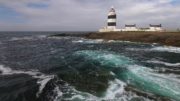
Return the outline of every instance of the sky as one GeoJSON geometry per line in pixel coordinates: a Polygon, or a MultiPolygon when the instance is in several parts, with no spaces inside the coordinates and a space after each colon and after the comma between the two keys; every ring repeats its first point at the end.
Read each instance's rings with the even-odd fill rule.
{"type": "Polygon", "coordinates": [[[139,27],[147,27],[151,24],[162,24],[164,28],[169,29],[175,29],[180,28],[180,0],[0,0],[0,31],[95,31],[102,27],[106,25],[107,18],[107,14],[109,10],[113,5],[116,10],[117,16],[117,22],[118,28],[124,28],[124,24],[135,24],[139,27]]]}

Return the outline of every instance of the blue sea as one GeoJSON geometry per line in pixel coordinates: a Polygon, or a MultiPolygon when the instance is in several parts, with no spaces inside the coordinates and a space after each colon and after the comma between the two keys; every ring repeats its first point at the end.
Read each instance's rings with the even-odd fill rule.
{"type": "Polygon", "coordinates": [[[89,32],[0,32],[0,101],[180,101],[180,47],[164,46],[156,43],[152,44],[123,41],[108,40],[98,39],[94,40],[81,37],[69,36],[51,36],[51,35],[64,33],[69,34],[77,33],[86,34],[89,32]]]}

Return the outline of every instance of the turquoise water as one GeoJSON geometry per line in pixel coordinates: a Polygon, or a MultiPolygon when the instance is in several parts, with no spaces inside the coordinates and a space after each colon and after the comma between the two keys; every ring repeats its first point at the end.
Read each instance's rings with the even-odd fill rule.
{"type": "Polygon", "coordinates": [[[172,99],[179,101],[180,99],[180,82],[177,80],[172,78],[167,75],[159,74],[157,73],[153,70],[149,68],[138,65],[137,65],[135,61],[129,58],[122,55],[110,52],[104,51],[91,51],[87,50],[89,51],[79,51],[74,54],[77,56],[79,56],[85,58],[89,62],[95,61],[100,63],[101,66],[113,71],[115,67],[116,68],[121,68],[117,70],[119,71],[114,71],[115,74],[118,79],[123,81],[130,85],[147,92],[162,96],[166,97],[170,97],[172,99]]]}

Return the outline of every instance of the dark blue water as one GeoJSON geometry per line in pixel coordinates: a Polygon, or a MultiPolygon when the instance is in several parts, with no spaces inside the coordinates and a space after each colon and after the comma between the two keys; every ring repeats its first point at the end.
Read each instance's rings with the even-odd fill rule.
{"type": "Polygon", "coordinates": [[[164,46],[156,44],[148,44],[118,41],[110,40],[111,41],[85,39],[80,37],[72,37],[68,36],[64,37],[48,37],[48,36],[61,32],[2,32],[0,34],[0,101],[92,101],[112,100],[119,101],[180,101],[180,48],[164,46]]]}

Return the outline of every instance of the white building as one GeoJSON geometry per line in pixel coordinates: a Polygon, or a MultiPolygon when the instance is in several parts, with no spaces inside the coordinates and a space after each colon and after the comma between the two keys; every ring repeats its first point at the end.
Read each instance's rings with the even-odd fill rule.
{"type": "Polygon", "coordinates": [[[146,31],[159,31],[159,32],[163,31],[162,26],[161,24],[157,25],[154,25],[150,24],[150,26],[148,30],[146,31]]]}
{"type": "Polygon", "coordinates": [[[137,29],[136,24],[132,24],[134,25],[125,25],[125,29],[122,29],[122,31],[138,31],[138,27],[137,29]]]}

